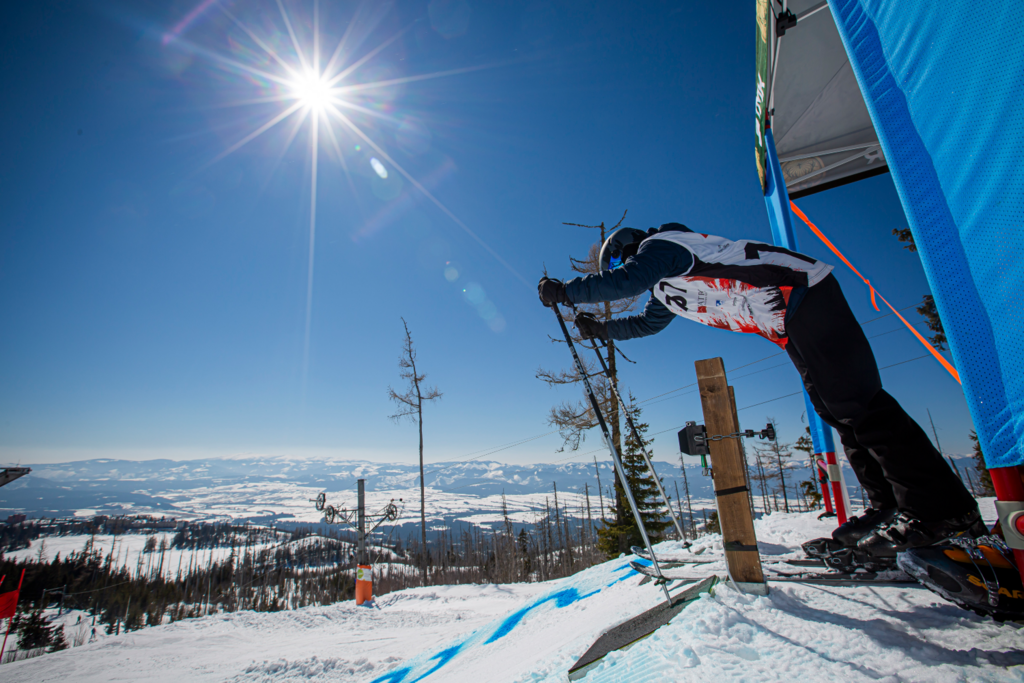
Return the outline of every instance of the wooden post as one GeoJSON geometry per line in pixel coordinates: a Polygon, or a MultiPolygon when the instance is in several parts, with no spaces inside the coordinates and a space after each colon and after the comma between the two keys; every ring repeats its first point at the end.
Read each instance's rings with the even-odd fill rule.
{"type": "Polygon", "coordinates": [[[713,483],[727,565],[732,579],[741,591],[763,595],[768,593],[757,548],[751,507],[749,503],[746,473],[739,438],[709,439],[714,436],[735,434],[739,429],[735,404],[727,380],[723,361],[720,357],[695,362],[698,384],[703,410],[713,473],[713,483]]]}

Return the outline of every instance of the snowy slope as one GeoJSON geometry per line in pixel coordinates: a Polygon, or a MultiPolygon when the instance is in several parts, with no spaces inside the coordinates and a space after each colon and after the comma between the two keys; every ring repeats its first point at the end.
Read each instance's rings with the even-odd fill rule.
{"type": "MultiPolygon", "coordinates": [[[[682,612],[673,622],[629,650],[612,655],[583,679],[589,683],[657,682],[678,680],[718,682],[726,680],[793,681],[807,675],[818,681],[904,680],[921,681],[1024,681],[1024,652],[1020,652],[1021,630],[1018,625],[1002,625],[974,616],[917,587],[823,587],[775,583],[768,597],[745,596],[722,584],[682,612]]],[[[568,669],[605,629],[660,602],[661,597],[654,585],[638,586],[638,577],[628,569],[628,558],[620,558],[564,580],[505,619],[498,619],[467,638],[454,641],[401,663],[386,675],[369,679],[374,683],[410,683],[417,680],[547,682],[565,681],[568,669]],[[515,629],[508,627],[522,615],[515,629]]],[[[833,523],[817,521],[813,516],[776,514],[757,522],[757,532],[767,570],[785,568],[779,560],[798,556],[798,542],[829,531],[833,523]]],[[[708,538],[702,557],[721,556],[721,538],[708,538]]],[[[716,565],[694,567],[694,576],[707,575],[716,565]]]]}
{"type": "Polygon", "coordinates": [[[241,612],[200,618],[103,638],[100,642],[0,666],[0,679],[6,683],[64,681],[70,676],[76,683],[103,683],[107,681],[159,682],[268,681],[364,681],[379,675],[412,652],[431,648],[482,626],[545,588],[544,584],[522,584],[510,586],[448,586],[412,589],[382,597],[379,610],[355,606],[353,602],[277,613],[241,612]]]}
{"type": "MultiPolygon", "coordinates": [[[[624,556],[557,582],[503,586],[457,586],[407,590],[383,596],[380,610],[357,608],[351,603],[270,614],[242,613],[215,616],[146,629],[52,655],[3,665],[3,681],[54,681],[72,676],[77,681],[324,681],[396,683],[419,681],[566,681],[566,671],[603,631],[661,601],[661,593],[651,584],[642,585],[624,556]]],[[[871,587],[840,588],[774,583],[769,597],[742,596],[725,584],[687,608],[670,624],[627,651],[611,655],[583,680],[593,683],[633,681],[793,681],[803,677],[817,681],[1024,681],[1021,626],[1001,625],[966,612],[917,587],[871,587]]],[[[775,514],[756,523],[768,572],[784,557],[797,556],[799,542],[830,531],[831,523],[806,515],[775,514]]],[[[707,536],[703,558],[721,557],[721,539],[707,536]]],[[[695,567],[695,577],[714,571],[716,564],[695,567]]]]}

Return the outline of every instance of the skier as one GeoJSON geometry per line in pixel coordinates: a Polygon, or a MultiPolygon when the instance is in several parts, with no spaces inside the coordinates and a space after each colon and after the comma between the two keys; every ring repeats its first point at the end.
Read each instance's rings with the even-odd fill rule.
{"type": "Polygon", "coordinates": [[[829,265],[808,256],[768,244],[696,233],[679,223],[669,223],[648,231],[620,228],[609,236],[600,250],[600,272],[564,282],[544,277],[537,288],[544,306],[612,301],[636,296],[649,289],[652,294],[641,314],[604,322],[582,312],[574,320],[582,339],[625,340],[656,334],[678,316],[710,326],[763,336],[785,350],[797,369],[816,412],[838,432],[850,463],[872,506],[837,529],[825,552],[843,548],[860,549],[858,554],[892,563],[899,552],[963,535],[974,537],[988,534],[976,502],[917,424],[883,388],[871,347],[849,307],[829,265]]]}

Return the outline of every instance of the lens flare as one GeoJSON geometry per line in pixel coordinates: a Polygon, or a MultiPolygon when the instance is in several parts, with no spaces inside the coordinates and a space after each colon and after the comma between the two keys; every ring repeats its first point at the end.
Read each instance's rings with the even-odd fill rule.
{"type": "Polygon", "coordinates": [[[370,164],[373,169],[376,173],[381,179],[388,179],[388,174],[387,170],[384,166],[379,160],[375,158],[370,158],[370,164]]]}
{"type": "MultiPolygon", "coordinates": [[[[381,24],[388,6],[369,2],[360,3],[326,62],[322,60],[319,0],[312,0],[312,12],[305,22],[294,22],[283,0],[272,0],[278,10],[278,19],[264,7],[248,9],[250,22],[233,13],[229,3],[201,0],[198,5],[166,33],[163,42],[188,51],[253,84],[253,94],[230,104],[263,106],[276,103],[281,108],[259,124],[239,134],[239,139],[209,161],[208,166],[241,149],[287,120],[293,121],[281,154],[282,158],[303,126],[308,126],[310,145],[309,245],[305,331],[302,370],[304,386],[308,372],[315,259],[318,167],[322,145],[343,168],[354,200],[360,202],[345,155],[374,153],[369,162],[376,175],[370,190],[390,202],[398,197],[406,180],[526,286],[533,286],[368,134],[388,127],[403,128],[399,146],[411,154],[422,153],[430,144],[429,131],[393,114],[395,87],[492,68],[498,63],[364,82],[374,65],[361,68],[402,37],[411,27],[398,31],[369,50],[357,55],[357,49],[381,24]],[[196,30],[200,17],[207,18],[215,6],[241,31],[227,37],[233,53],[222,54],[185,39],[184,34],[196,30]]],[[[305,3],[289,3],[290,8],[309,6],[305,3]]]]}

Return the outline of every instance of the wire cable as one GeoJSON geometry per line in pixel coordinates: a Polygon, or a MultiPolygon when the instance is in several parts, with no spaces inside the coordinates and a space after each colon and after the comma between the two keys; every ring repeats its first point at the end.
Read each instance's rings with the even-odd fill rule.
{"type": "MultiPolygon", "coordinates": [[[[429,474],[435,474],[464,463],[469,462],[557,433],[557,429],[496,447],[473,452],[456,461],[442,461],[446,466],[437,468],[424,472],[424,478],[429,474]]],[[[679,397],[670,395],[697,386],[695,382],[637,402],[637,405],[652,404],[679,397]]],[[[785,354],[784,350],[727,370],[727,372],[733,372],[785,354]]],[[[732,382],[756,374],[789,365],[789,363],[782,363],[774,366],[731,378],[732,382]]],[[[859,324],[863,326],[894,315],[894,311],[890,313],[870,319],[859,324]]],[[[802,392],[797,392],[739,409],[741,410],[795,395],[802,392]]],[[[921,356],[878,369],[885,369],[924,358],[928,356],[921,356]]],[[[903,327],[892,330],[868,337],[870,339],[900,331],[903,327]]],[[[918,302],[896,310],[900,312],[922,305],[918,302]]],[[[575,455],[556,461],[552,464],[575,458],[580,456],[575,455]]],[[[599,452],[604,449],[597,449],[586,454],[599,452]]],[[[696,391],[690,391],[683,395],[688,395],[696,391]]],[[[414,479],[419,479],[417,474],[414,479]]]]}

